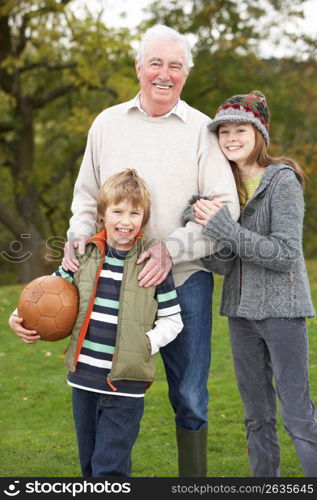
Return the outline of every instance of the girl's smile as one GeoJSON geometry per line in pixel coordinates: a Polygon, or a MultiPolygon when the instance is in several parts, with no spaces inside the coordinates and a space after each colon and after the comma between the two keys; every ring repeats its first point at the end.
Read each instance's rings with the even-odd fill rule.
{"type": "Polygon", "coordinates": [[[220,148],[229,161],[233,161],[240,167],[247,166],[246,162],[255,147],[255,132],[251,123],[233,123],[227,122],[219,126],[218,136],[220,148]]]}

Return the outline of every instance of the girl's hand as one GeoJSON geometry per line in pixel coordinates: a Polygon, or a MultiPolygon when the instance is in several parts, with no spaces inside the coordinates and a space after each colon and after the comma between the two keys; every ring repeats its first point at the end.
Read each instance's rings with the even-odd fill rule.
{"type": "Polygon", "coordinates": [[[200,199],[193,204],[193,208],[195,217],[195,221],[199,224],[205,226],[209,220],[211,218],[221,209],[222,203],[218,201],[214,200],[210,200],[200,199]]]}
{"type": "Polygon", "coordinates": [[[10,318],[9,319],[9,325],[11,329],[15,332],[18,337],[20,337],[23,342],[30,344],[34,343],[40,339],[40,337],[35,330],[29,330],[25,329],[22,325],[24,319],[20,317],[15,314],[11,314],[10,318]]]}

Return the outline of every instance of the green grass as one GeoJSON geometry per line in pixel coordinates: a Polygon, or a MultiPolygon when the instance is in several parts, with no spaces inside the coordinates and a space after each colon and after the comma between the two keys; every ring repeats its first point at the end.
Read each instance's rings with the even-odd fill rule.
{"type": "MultiPolygon", "coordinates": [[[[1,397],[0,420],[0,477],[77,477],[81,475],[78,463],[75,433],[72,419],[71,390],[66,383],[66,371],[64,367],[63,352],[67,344],[67,339],[55,343],[39,342],[33,345],[26,345],[17,338],[7,325],[8,316],[16,306],[18,295],[23,286],[0,287],[1,334],[0,357],[0,383],[1,397]]],[[[221,286],[221,277],[216,277],[214,300],[214,324],[212,342],[212,367],[209,379],[210,402],[209,406],[208,477],[250,477],[245,440],[242,408],[235,383],[228,335],[227,320],[218,315],[221,286]]],[[[159,357],[157,378],[145,397],[145,412],[141,425],[141,429],[133,454],[133,477],[177,477],[177,460],[173,414],[167,396],[167,387],[162,362],[159,357]]],[[[291,441],[284,429],[279,416],[278,423],[281,451],[281,469],[283,477],[299,477],[303,475],[291,441]]],[[[312,398],[317,404],[317,346],[316,329],[317,319],[312,319],[308,321],[310,336],[310,378],[312,389],[312,398]]],[[[315,306],[317,303],[317,260],[307,262],[315,306]]]]}

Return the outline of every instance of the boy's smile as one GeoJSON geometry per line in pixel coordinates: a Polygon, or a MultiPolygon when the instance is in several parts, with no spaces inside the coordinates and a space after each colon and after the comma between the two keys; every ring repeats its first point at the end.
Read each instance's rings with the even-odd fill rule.
{"type": "Polygon", "coordinates": [[[105,211],[104,222],[107,235],[107,244],[119,250],[128,250],[135,244],[135,239],[142,227],[144,211],[141,207],[133,207],[129,201],[123,200],[122,202],[110,204],[105,211]]]}

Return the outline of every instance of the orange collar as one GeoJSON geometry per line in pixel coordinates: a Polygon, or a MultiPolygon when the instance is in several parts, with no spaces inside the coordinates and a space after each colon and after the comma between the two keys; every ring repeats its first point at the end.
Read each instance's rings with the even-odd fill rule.
{"type": "MultiPolygon", "coordinates": [[[[89,238],[87,241],[87,244],[91,242],[97,245],[103,258],[105,256],[106,248],[107,236],[106,229],[103,229],[103,230],[89,238]]],[[[142,232],[140,231],[136,237],[134,245],[142,236],[142,232]]]]}

